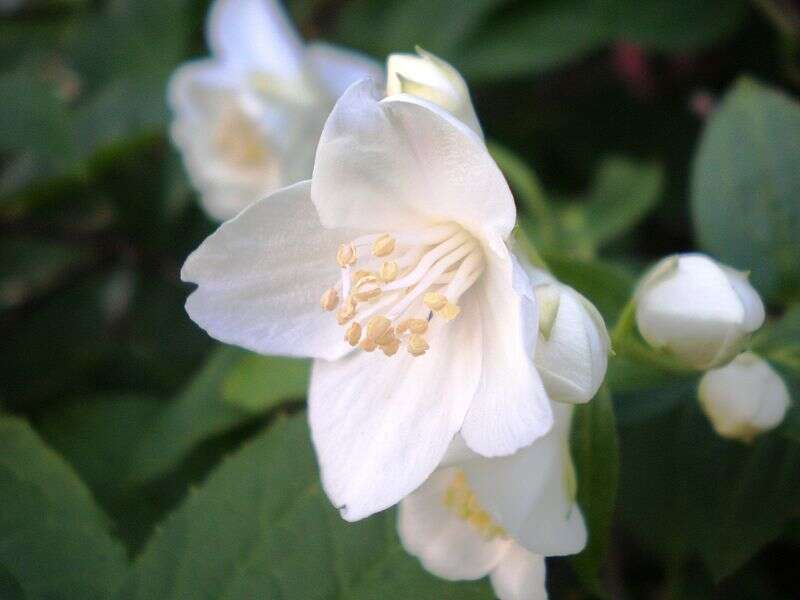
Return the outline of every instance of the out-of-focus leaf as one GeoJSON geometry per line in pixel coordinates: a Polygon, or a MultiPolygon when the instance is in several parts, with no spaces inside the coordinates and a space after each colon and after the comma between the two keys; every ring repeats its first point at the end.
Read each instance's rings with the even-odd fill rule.
{"type": "Polygon", "coordinates": [[[717,437],[691,396],[666,415],[622,429],[622,473],[619,508],[622,521],[641,544],[676,563],[694,554],[699,554],[717,581],[734,572],[766,544],[780,535],[786,523],[795,516],[800,497],[800,445],[773,433],[760,436],[752,446],[717,437]]]}
{"type": "Polygon", "coordinates": [[[0,587],[14,590],[24,598],[47,600],[83,598],[88,600],[106,598],[115,588],[126,569],[125,550],[108,534],[106,517],[96,506],[88,490],[64,461],[44,444],[23,421],[4,417],[0,422],[0,502],[3,508],[0,512],[0,587]]]}
{"type": "Polygon", "coordinates": [[[608,326],[612,325],[630,297],[635,281],[633,276],[626,268],[611,262],[599,259],[581,260],[559,253],[545,253],[545,259],[554,276],[562,282],[574,288],[593,302],[603,316],[608,326]]]}
{"type": "Polygon", "coordinates": [[[650,48],[673,51],[687,50],[710,45],[736,30],[746,13],[746,2],[742,0],[715,0],[706,2],[658,0],[606,0],[598,2],[583,2],[579,0],[542,0],[537,2],[513,3],[493,14],[481,32],[469,38],[458,49],[461,66],[469,76],[482,79],[495,79],[541,71],[577,58],[601,45],[620,39],[638,43],[650,48]]]}
{"type": "Polygon", "coordinates": [[[277,357],[269,357],[252,354],[244,357],[229,371],[222,384],[222,399],[235,406],[254,413],[263,412],[290,399],[305,399],[309,375],[309,362],[305,360],[277,357]]]}
{"type": "Polygon", "coordinates": [[[583,216],[580,231],[575,233],[589,243],[596,249],[632,229],[658,202],[662,187],[663,171],[659,165],[634,161],[618,157],[612,157],[604,160],[598,168],[592,184],[587,202],[574,208],[579,210],[583,216]]]}
{"type": "Polygon", "coordinates": [[[720,259],[739,269],[750,270],[753,283],[763,293],[773,298],[797,294],[800,289],[800,245],[797,239],[800,223],[800,155],[797,148],[800,137],[800,106],[793,100],[777,91],[746,78],[739,81],[726,96],[707,126],[695,158],[692,185],[692,207],[695,227],[704,248],[720,259]]]}
{"type": "Polygon", "coordinates": [[[364,600],[373,598],[488,599],[493,597],[486,583],[451,583],[430,576],[399,545],[394,529],[394,510],[352,525],[342,520],[321,491],[304,415],[279,421],[220,466],[199,489],[163,524],[137,561],[127,582],[123,585],[116,599],[208,599],[293,598],[308,600],[338,597],[364,600]]]}
{"type": "Polygon", "coordinates": [[[217,435],[245,422],[253,417],[252,413],[223,400],[223,384],[230,373],[248,354],[239,348],[226,346],[215,350],[206,364],[177,397],[166,405],[154,419],[151,427],[142,436],[131,458],[132,468],[130,475],[132,481],[145,482],[158,477],[177,465],[196,444],[209,437],[217,435]]]}
{"type": "Polygon", "coordinates": [[[610,530],[615,508],[619,470],[619,453],[613,403],[607,388],[603,386],[595,398],[586,404],[575,407],[572,426],[571,445],[577,479],[577,499],[586,520],[589,536],[586,549],[572,559],[572,563],[584,584],[595,593],[603,594],[599,575],[609,544],[610,530]]]}

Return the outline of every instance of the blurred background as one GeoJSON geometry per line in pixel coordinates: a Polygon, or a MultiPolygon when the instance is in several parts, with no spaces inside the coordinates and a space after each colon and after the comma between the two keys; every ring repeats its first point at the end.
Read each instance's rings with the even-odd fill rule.
{"type": "MultiPolygon", "coordinates": [[[[189,289],[178,280],[180,264],[215,226],[201,211],[167,133],[166,81],[178,63],[207,54],[202,27],[209,3],[202,0],[0,0],[0,402],[9,419],[0,459],[0,598],[101,598],[136,577],[170,580],[162,595],[147,597],[130,584],[124,597],[195,598],[215,575],[214,556],[231,550],[244,561],[225,598],[491,598],[487,583],[451,585],[428,576],[396,545],[392,512],[351,527],[340,522],[320,491],[303,418],[307,363],[261,357],[218,345],[188,319],[182,306],[189,289]],[[227,466],[223,458],[241,447],[246,458],[227,466]],[[273,504],[243,503],[272,493],[273,504]],[[66,531],[71,518],[79,520],[79,531],[66,531]],[[275,529],[264,522],[281,514],[275,529]]],[[[776,324],[758,343],[800,368],[800,253],[800,111],[794,102],[800,87],[800,2],[777,0],[290,0],[285,4],[303,36],[355,48],[378,59],[419,45],[454,64],[468,81],[487,138],[513,185],[524,225],[557,275],[593,299],[611,327],[643,267],[666,253],[702,249],[740,268],[750,269],[776,324]],[[773,153],[777,182],[755,182],[747,198],[738,198],[714,151],[720,143],[746,165],[773,153]],[[723,108],[733,124],[765,122],[764,153],[749,157],[753,142],[742,133],[701,143],[708,125],[723,108]],[[544,217],[558,221],[547,240],[538,227],[544,217]],[[539,201],[548,201],[552,214],[542,217],[539,201]],[[760,110],[774,102],[786,115],[760,110]]],[[[672,381],[615,360],[609,376],[616,416],[605,414],[610,437],[593,438],[593,456],[620,455],[619,469],[601,462],[585,489],[606,490],[611,508],[618,480],[617,505],[598,516],[611,536],[589,559],[549,561],[551,598],[799,598],[797,566],[800,555],[800,420],[795,409],[780,433],[751,447],[717,439],[695,406],[695,379],[672,381]]]]}

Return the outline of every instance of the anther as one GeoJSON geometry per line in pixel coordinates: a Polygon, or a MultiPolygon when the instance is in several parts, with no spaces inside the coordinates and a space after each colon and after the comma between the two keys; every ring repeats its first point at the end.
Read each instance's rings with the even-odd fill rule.
{"type": "Polygon", "coordinates": [[[397,338],[396,338],[394,330],[391,326],[382,335],[375,340],[377,344],[381,346],[392,345],[397,338]]]}
{"type": "Polygon", "coordinates": [[[366,328],[366,338],[375,342],[380,338],[388,331],[390,330],[391,324],[390,320],[384,316],[380,315],[375,315],[368,320],[366,328]]]}
{"type": "Polygon", "coordinates": [[[372,340],[365,338],[360,342],[359,347],[363,350],[367,352],[372,352],[378,347],[376,343],[372,340]]]}
{"type": "Polygon", "coordinates": [[[348,329],[345,335],[345,340],[353,347],[357,346],[361,337],[362,332],[362,328],[358,322],[353,322],[348,329]]]}
{"type": "Polygon", "coordinates": [[[423,336],[419,334],[412,334],[408,342],[408,349],[409,353],[413,356],[420,356],[424,354],[430,347],[423,336]]]}
{"type": "Polygon", "coordinates": [[[379,272],[379,276],[382,281],[386,283],[393,281],[397,277],[398,273],[398,267],[397,262],[392,261],[388,262],[384,262],[381,267],[379,272]]]}
{"type": "Polygon", "coordinates": [[[342,304],[337,313],[336,318],[339,325],[343,325],[351,319],[352,319],[356,312],[356,306],[351,298],[347,298],[342,304]]]}
{"type": "Polygon", "coordinates": [[[432,310],[436,311],[440,310],[444,308],[448,302],[446,298],[443,294],[436,292],[428,292],[424,294],[423,299],[424,304],[432,310]]]}
{"type": "Polygon", "coordinates": [[[357,257],[355,247],[351,242],[347,244],[341,244],[337,252],[336,259],[340,267],[344,268],[355,263],[357,257]]]}
{"type": "Polygon", "coordinates": [[[395,337],[390,343],[386,344],[382,344],[380,347],[383,352],[386,356],[393,356],[398,350],[400,346],[400,340],[395,337]]]}
{"type": "Polygon", "coordinates": [[[320,304],[323,310],[327,311],[331,311],[337,306],[339,301],[338,294],[334,288],[328,288],[322,295],[320,300],[320,304]]]}
{"type": "Polygon", "coordinates": [[[448,322],[454,319],[460,314],[461,310],[459,306],[450,302],[446,302],[445,306],[438,311],[436,314],[448,322]]]}
{"type": "Polygon", "coordinates": [[[372,243],[372,254],[377,257],[386,257],[394,251],[396,242],[394,238],[388,234],[382,234],[372,243]]]}

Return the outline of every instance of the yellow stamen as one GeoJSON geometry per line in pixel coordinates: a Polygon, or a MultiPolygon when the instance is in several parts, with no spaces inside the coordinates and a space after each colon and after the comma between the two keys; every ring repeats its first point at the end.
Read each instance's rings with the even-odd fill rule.
{"type": "Polygon", "coordinates": [[[393,356],[398,350],[400,345],[400,341],[398,338],[394,337],[390,343],[380,345],[381,349],[386,356],[393,356]]]}
{"type": "Polygon", "coordinates": [[[322,295],[320,300],[320,304],[323,310],[327,311],[331,311],[337,306],[339,301],[338,294],[334,288],[328,288],[322,295]]]}
{"type": "Polygon", "coordinates": [[[353,347],[357,346],[361,337],[362,332],[362,328],[358,322],[353,322],[348,329],[345,336],[345,340],[353,347]]]}
{"type": "Polygon", "coordinates": [[[343,268],[355,263],[357,257],[355,248],[353,244],[349,243],[350,244],[341,244],[337,252],[337,263],[343,268]]]}
{"type": "Polygon", "coordinates": [[[389,327],[382,335],[375,340],[377,344],[382,346],[387,345],[393,344],[396,339],[395,333],[393,328],[389,327]]]}
{"type": "Polygon", "coordinates": [[[409,319],[407,322],[407,326],[410,331],[415,334],[423,334],[427,332],[428,326],[428,321],[424,319],[409,319]]]}
{"type": "Polygon", "coordinates": [[[366,334],[367,339],[375,342],[391,329],[391,322],[387,317],[380,315],[374,315],[367,321],[366,334]]]}
{"type": "Polygon", "coordinates": [[[342,304],[336,314],[337,321],[339,325],[343,325],[353,318],[356,312],[356,307],[355,303],[352,298],[347,298],[342,304]]]}
{"type": "Polygon", "coordinates": [[[383,257],[387,256],[393,252],[395,248],[395,239],[388,234],[382,234],[372,243],[372,254],[377,257],[383,257]]]}
{"type": "Polygon", "coordinates": [[[444,307],[437,311],[437,315],[449,322],[454,319],[459,315],[461,311],[460,307],[452,303],[447,302],[444,307]]]}
{"type": "Polygon", "coordinates": [[[408,342],[408,349],[409,353],[413,356],[420,356],[424,354],[430,347],[423,336],[419,334],[412,334],[408,342]]]}
{"type": "Polygon", "coordinates": [[[365,277],[370,276],[374,276],[374,274],[369,271],[359,269],[351,274],[351,283],[355,284],[365,277]]]}
{"type": "Polygon", "coordinates": [[[481,507],[474,493],[470,488],[465,475],[463,471],[459,471],[446,489],[442,500],[444,505],[449,509],[459,518],[467,522],[488,540],[507,535],[504,529],[494,522],[490,514],[481,507]]]}
{"type": "Polygon", "coordinates": [[[424,294],[423,299],[424,304],[432,310],[436,311],[440,310],[445,307],[447,303],[447,299],[443,294],[436,292],[428,292],[424,294]]]}
{"type": "Polygon", "coordinates": [[[387,283],[395,280],[398,274],[398,267],[396,262],[391,261],[389,262],[384,262],[381,267],[379,273],[380,278],[383,282],[387,283]]]}
{"type": "Polygon", "coordinates": [[[365,338],[360,342],[359,347],[363,350],[367,352],[373,352],[377,348],[377,344],[373,341],[367,338],[365,338]]]}

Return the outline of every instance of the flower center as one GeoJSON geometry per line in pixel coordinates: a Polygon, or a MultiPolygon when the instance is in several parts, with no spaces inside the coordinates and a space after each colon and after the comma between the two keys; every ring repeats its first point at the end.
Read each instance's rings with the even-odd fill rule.
{"type": "Polygon", "coordinates": [[[260,137],[257,126],[237,107],[232,106],[224,110],[214,129],[213,142],[216,149],[225,160],[232,165],[242,169],[256,169],[262,166],[269,158],[268,151],[264,142],[260,137]]]}
{"type": "Polygon", "coordinates": [[[446,489],[442,498],[443,504],[459,518],[463,520],[478,531],[483,537],[489,540],[499,537],[505,537],[507,534],[503,528],[494,522],[490,514],[481,507],[469,486],[465,474],[459,470],[446,489]]]}
{"type": "Polygon", "coordinates": [[[423,355],[429,348],[426,336],[435,318],[445,323],[457,318],[461,310],[456,301],[478,280],[484,269],[483,253],[478,242],[460,226],[452,223],[432,227],[415,232],[384,233],[364,236],[339,246],[336,259],[341,269],[341,280],[323,293],[320,303],[324,310],[336,311],[336,320],[346,329],[345,340],[369,353],[379,347],[386,356],[393,356],[402,344],[413,357],[423,355]]]}

